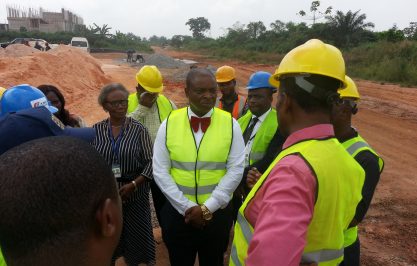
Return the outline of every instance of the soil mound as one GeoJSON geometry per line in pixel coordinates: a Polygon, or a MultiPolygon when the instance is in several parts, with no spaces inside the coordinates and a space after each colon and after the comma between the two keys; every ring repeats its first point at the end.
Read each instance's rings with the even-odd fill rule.
{"type": "Polygon", "coordinates": [[[41,51],[37,49],[21,44],[13,44],[8,46],[4,49],[3,50],[2,48],[3,52],[0,52],[0,57],[19,57],[26,56],[34,54],[40,53],[41,51]]]}
{"type": "Polygon", "coordinates": [[[14,45],[5,49],[6,56],[0,56],[0,86],[9,87],[19,84],[29,84],[34,86],[38,86],[42,84],[51,84],[57,86],[62,92],[68,102],[76,102],[81,101],[85,96],[97,93],[103,85],[110,82],[110,78],[104,74],[101,68],[101,64],[95,59],[87,53],[79,49],[63,45],[60,46],[47,52],[42,52],[32,48],[22,45],[14,45]]]}

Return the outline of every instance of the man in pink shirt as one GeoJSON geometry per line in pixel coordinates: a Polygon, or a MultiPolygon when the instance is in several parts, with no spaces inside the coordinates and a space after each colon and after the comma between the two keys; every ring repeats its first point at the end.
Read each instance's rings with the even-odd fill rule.
{"type": "Polygon", "coordinates": [[[361,197],[361,191],[355,186],[363,181],[364,173],[360,166],[353,160],[335,138],[330,119],[331,104],[338,99],[337,89],[344,84],[345,67],[342,55],[337,48],[317,40],[312,40],[292,50],[285,56],[270,82],[279,86],[279,96],[276,108],[281,132],[287,139],[283,146],[283,150],[254,186],[239,211],[231,254],[230,265],[298,265],[302,264],[313,265],[338,265],[343,259],[343,233],[354,216],[355,208],[361,197]],[[355,179],[349,178],[354,175],[355,179]]]}

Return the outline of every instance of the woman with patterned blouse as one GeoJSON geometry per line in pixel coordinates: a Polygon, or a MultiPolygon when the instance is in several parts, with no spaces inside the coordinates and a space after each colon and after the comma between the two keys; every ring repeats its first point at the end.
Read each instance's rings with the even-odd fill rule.
{"type": "Polygon", "coordinates": [[[128,92],[122,84],[117,83],[113,83],[103,87],[100,93],[98,101],[105,111],[109,113],[109,118],[97,123],[93,126],[96,130],[96,137],[92,144],[98,150],[111,166],[119,188],[119,192],[123,202],[123,229],[120,241],[113,257],[113,262],[119,257],[123,257],[128,265],[138,265],[140,262],[149,265],[155,265],[155,244],[153,236],[149,200],[150,182],[153,178],[152,173],[152,142],[146,128],[140,123],[131,118],[126,117],[126,113],[128,104],[128,92]]]}

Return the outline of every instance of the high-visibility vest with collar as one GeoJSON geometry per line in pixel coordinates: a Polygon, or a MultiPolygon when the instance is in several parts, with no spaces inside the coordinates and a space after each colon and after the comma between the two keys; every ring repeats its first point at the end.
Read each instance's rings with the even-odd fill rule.
{"type": "MultiPolygon", "coordinates": [[[[168,116],[169,114],[173,109],[172,105],[168,98],[161,94],[159,94],[156,101],[157,107],[159,114],[160,122],[164,121],[168,116]]],[[[128,100],[128,109],[127,113],[131,113],[136,109],[139,104],[138,100],[137,95],[136,93],[133,93],[129,95],[128,100]]]]}
{"type": "MultiPolygon", "coordinates": [[[[372,153],[378,158],[378,162],[380,173],[382,173],[384,166],[384,161],[360,135],[357,135],[359,136],[350,139],[340,144],[344,145],[343,146],[353,158],[361,152],[364,151],[368,151],[372,153]]],[[[355,226],[350,228],[345,231],[345,247],[347,247],[351,245],[355,242],[358,237],[358,228],[359,227],[355,226]]],[[[362,190],[363,185],[359,188],[362,190]]]]}
{"type": "MultiPolygon", "coordinates": [[[[242,113],[246,103],[246,98],[240,95],[237,95],[238,97],[233,106],[232,112],[232,116],[237,120],[238,119],[242,116],[242,113]]],[[[223,103],[218,98],[216,102],[216,107],[223,110],[223,103]]]]}
{"type": "Polygon", "coordinates": [[[364,171],[356,161],[346,152],[341,144],[334,138],[320,140],[304,140],[284,149],[257,182],[250,192],[245,201],[239,210],[231,254],[230,265],[245,265],[249,244],[255,230],[245,217],[245,211],[248,205],[266,180],[270,172],[279,162],[283,158],[289,155],[297,155],[303,158],[315,175],[317,182],[317,196],[312,219],[308,227],[306,238],[306,245],[303,252],[301,262],[315,262],[321,265],[337,265],[343,260],[344,248],[344,233],[354,216],[356,207],[362,197],[359,187],[364,183],[364,171]],[[352,176],[357,177],[353,181],[352,176]]]}
{"type": "Polygon", "coordinates": [[[198,204],[202,204],[210,197],[212,192],[226,173],[226,165],[232,143],[233,135],[233,122],[230,114],[215,107],[211,117],[211,122],[201,140],[199,147],[197,148],[188,115],[188,108],[183,108],[171,112],[167,119],[166,140],[166,146],[170,156],[171,164],[170,173],[178,187],[188,199],[198,204]]]}
{"type": "MultiPolygon", "coordinates": [[[[278,123],[275,110],[271,109],[269,113],[265,118],[255,135],[249,156],[249,160],[250,166],[257,161],[261,160],[264,156],[269,145],[272,139],[275,134],[278,127],[278,123]]],[[[247,113],[238,120],[238,122],[241,128],[242,132],[244,132],[248,126],[252,118],[252,114],[249,110],[247,113]]]]}

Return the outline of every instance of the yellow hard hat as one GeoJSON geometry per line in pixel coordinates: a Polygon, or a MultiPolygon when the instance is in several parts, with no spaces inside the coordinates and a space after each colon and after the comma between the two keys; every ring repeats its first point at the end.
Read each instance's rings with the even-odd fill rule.
{"type": "Polygon", "coordinates": [[[152,65],[145,65],[137,72],[136,76],[136,80],[140,86],[141,86],[147,91],[154,93],[158,93],[162,91],[163,89],[162,76],[160,72],[156,66],[152,65]]]}
{"type": "Polygon", "coordinates": [[[302,73],[315,74],[331,77],[340,80],[346,87],[345,78],[345,63],[342,54],[339,49],[331,45],[325,43],[317,39],[312,39],[288,52],[282,60],[279,66],[271,77],[269,81],[271,84],[277,87],[279,86],[279,80],[282,75],[302,73]]]}
{"type": "Polygon", "coordinates": [[[2,98],[3,94],[6,90],[5,88],[1,87],[0,88],[0,100],[2,98]]]}
{"type": "Polygon", "coordinates": [[[348,76],[346,74],[345,78],[346,82],[347,83],[346,88],[340,88],[338,91],[340,98],[353,98],[357,100],[361,99],[360,98],[360,95],[358,91],[357,87],[353,80],[348,76]]]}
{"type": "Polygon", "coordinates": [[[235,69],[232,67],[226,65],[217,69],[215,76],[218,83],[228,82],[234,79],[235,79],[235,69]]]}

